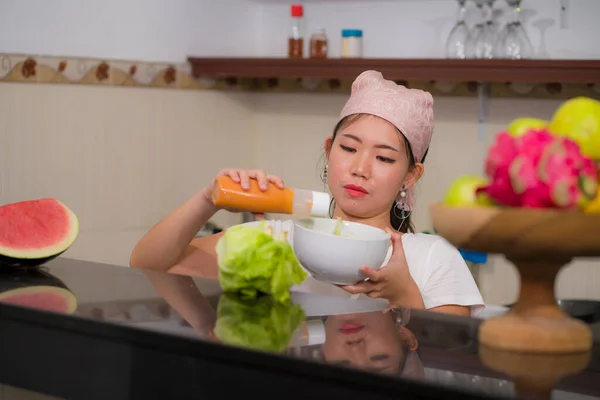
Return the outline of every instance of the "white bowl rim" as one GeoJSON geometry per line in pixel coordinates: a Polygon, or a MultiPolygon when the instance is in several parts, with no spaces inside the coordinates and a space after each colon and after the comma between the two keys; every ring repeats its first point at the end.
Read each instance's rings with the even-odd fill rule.
{"type": "MultiPolygon", "coordinates": [[[[368,225],[350,221],[343,220],[344,223],[355,224],[363,225],[376,231],[379,231],[385,238],[383,236],[374,238],[368,237],[357,237],[337,236],[332,233],[328,233],[305,227],[305,226],[300,225],[300,222],[308,220],[312,220],[317,218],[303,218],[298,220],[294,220],[294,230],[300,228],[303,230],[309,231],[322,236],[333,237],[353,241],[359,241],[374,242],[391,239],[391,235],[384,230],[380,228],[375,227],[368,225]]],[[[331,221],[337,221],[333,219],[328,219],[331,221]]]]}

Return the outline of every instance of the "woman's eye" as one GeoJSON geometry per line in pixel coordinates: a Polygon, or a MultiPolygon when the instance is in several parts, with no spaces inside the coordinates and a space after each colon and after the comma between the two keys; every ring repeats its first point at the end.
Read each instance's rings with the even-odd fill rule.
{"type": "Polygon", "coordinates": [[[381,161],[387,163],[394,163],[395,161],[395,160],[388,158],[380,156],[376,157],[381,161]]]}
{"type": "Polygon", "coordinates": [[[356,150],[352,148],[342,145],[340,145],[340,148],[345,151],[350,152],[355,152],[356,150]]]}

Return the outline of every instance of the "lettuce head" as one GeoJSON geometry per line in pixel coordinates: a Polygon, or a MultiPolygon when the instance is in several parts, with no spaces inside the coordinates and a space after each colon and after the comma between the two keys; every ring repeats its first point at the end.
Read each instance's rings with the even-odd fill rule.
{"type": "Polygon", "coordinates": [[[268,230],[268,226],[264,221],[259,227],[243,225],[236,226],[229,228],[216,245],[217,260],[219,268],[219,281],[224,292],[237,292],[247,297],[254,297],[261,293],[271,295],[276,301],[285,302],[290,300],[289,290],[293,285],[302,283],[308,275],[301,266],[288,242],[272,236],[268,230]]]}

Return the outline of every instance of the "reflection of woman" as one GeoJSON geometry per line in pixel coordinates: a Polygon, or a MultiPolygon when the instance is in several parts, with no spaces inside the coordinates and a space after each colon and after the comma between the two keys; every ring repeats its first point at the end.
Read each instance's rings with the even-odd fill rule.
{"type": "MultiPolygon", "coordinates": [[[[336,315],[327,317],[325,323],[326,338],[322,348],[323,355],[327,363],[361,369],[373,372],[419,379],[423,376],[423,368],[417,353],[418,343],[414,335],[404,326],[408,321],[408,310],[404,309],[405,314],[400,322],[396,310],[386,312],[376,311],[367,313],[336,315]]],[[[300,320],[293,321],[292,326],[288,326],[290,321],[282,313],[273,313],[276,309],[268,307],[262,314],[260,304],[251,301],[248,307],[244,307],[244,302],[236,302],[234,298],[226,298],[229,312],[221,312],[220,318],[225,318],[229,320],[224,328],[230,335],[226,338],[218,338],[214,331],[218,318],[217,314],[199,290],[192,278],[183,275],[167,274],[144,270],[146,276],[171,307],[195,329],[201,337],[216,341],[237,344],[244,343],[243,347],[255,347],[262,343],[272,344],[278,341],[290,339],[300,320]],[[252,314],[252,306],[256,307],[256,313],[252,314]],[[254,329],[248,329],[248,325],[254,325],[254,329]],[[279,331],[279,335],[273,335],[273,331],[279,331]],[[276,326],[278,321],[282,326],[276,326]]],[[[291,314],[294,308],[284,309],[285,314],[291,314]]],[[[276,351],[281,352],[286,343],[281,343],[282,348],[276,351]]]]}
{"type": "Polygon", "coordinates": [[[338,315],[328,317],[325,322],[326,340],[322,347],[323,355],[327,363],[355,368],[383,374],[396,375],[418,379],[424,376],[424,369],[417,353],[418,343],[414,335],[402,323],[397,321],[397,314],[393,312],[384,313],[378,312],[338,315]]]}
{"type": "Polygon", "coordinates": [[[202,337],[208,337],[209,333],[213,328],[216,320],[216,313],[200,291],[191,277],[187,276],[161,273],[147,270],[143,271],[156,290],[175,311],[202,337]]]}

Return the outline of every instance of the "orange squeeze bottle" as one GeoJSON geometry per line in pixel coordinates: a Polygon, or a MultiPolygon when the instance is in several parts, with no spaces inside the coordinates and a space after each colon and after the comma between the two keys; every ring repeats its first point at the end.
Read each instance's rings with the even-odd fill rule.
{"type": "Polygon", "coordinates": [[[220,176],[215,180],[212,195],[212,199],[216,206],[221,207],[256,213],[267,213],[290,214],[302,216],[329,217],[330,197],[328,193],[287,187],[281,189],[270,182],[266,191],[262,191],[258,185],[258,180],[250,179],[250,188],[245,190],[228,176],[220,176]]]}

